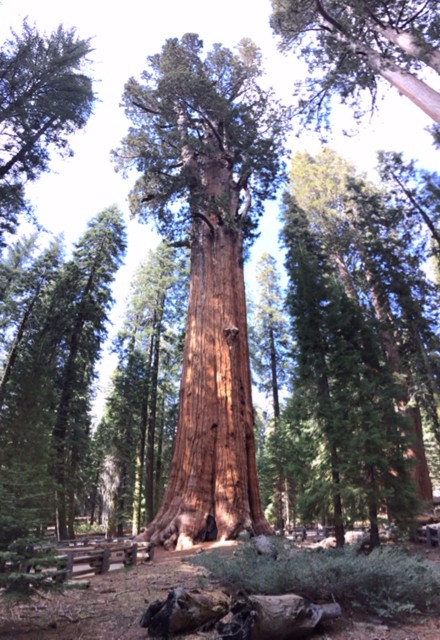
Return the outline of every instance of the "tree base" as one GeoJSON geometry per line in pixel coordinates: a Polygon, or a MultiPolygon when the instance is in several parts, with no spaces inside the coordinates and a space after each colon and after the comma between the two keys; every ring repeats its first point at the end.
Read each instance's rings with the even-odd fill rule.
{"type": "Polygon", "coordinates": [[[146,541],[155,546],[162,546],[168,550],[188,550],[195,544],[204,542],[236,540],[244,531],[251,537],[262,535],[273,535],[273,530],[264,518],[258,523],[241,522],[227,528],[218,528],[214,517],[209,515],[205,518],[186,515],[180,515],[173,518],[169,524],[164,524],[163,518],[153,521],[144,532],[135,537],[135,541],[146,541]]]}

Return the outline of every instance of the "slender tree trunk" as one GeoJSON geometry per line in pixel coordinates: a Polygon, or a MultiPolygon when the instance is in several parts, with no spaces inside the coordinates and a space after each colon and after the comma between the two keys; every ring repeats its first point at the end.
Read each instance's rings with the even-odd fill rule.
{"type": "Polygon", "coordinates": [[[275,343],[274,330],[272,324],[269,327],[269,346],[270,352],[271,374],[271,380],[273,404],[273,408],[275,421],[279,420],[280,414],[279,389],[278,381],[277,362],[277,356],[275,343]]]}
{"type": "Polygon", "coordinates": [[[67,494],[67,534],[69,539],[75,539],[75,517],[76,513],[75,496],[75,487],[73,482],[71,481],[68,486],[66,494],[67,494]]]}
{"type": "MultiPolygon", "coordinates": [[[[132,521],[132,534],[135,535],[139,534],[141,526],[141,503],[142,481],[143,473],[142,475],[143,464],[141,458],[140,449],[136,458],[135,468],[133,498],[132,521]]],[[[139,449],[141,446],[142,442],[139,443],[139,449]]]]}
{"type": "Polygon", "coordinates": [[[211,225],[197,219],[194,223],[192,249],[190,298],[185,341],[184,362],[180,394],[180,412],[172,467],[168,485],[161,508],[146,533],[146,537],[157,543],[176,544],[180,549],[191,544],[205,527],[208,514],[215,518],[219,539],[235,538],[242,529],[256,534],[273,532],[264,517],[261,504],[257,473],[246,313],[241,232],[219,222],[217,217],[211,216],[211,225]]]}
{"type": "Polygon", "coordinates": [[[124,534],[125,507],[127,486],[128,474],[127,464],[124,462],[120,471],[120,480],[117,491],[117,515],[116,532],[117,536],[122,537],[124,534]]]}
{"type": "Polygon", "coordinates": [[[440,235],[433,221],[426,210],[421,206],[415,197],[411,192],[400,179],[397,174],[393,172],[391,175],[393,179],[405,195],[408,200],[417,212],[418,211],[424,222],[428,228],[431,234],[432,238],[436,245],[436,251],[440,250],[440,235]]]}
{"type": "Polygon", "coordinates": [[[353,283],[352,275],[351,274],[344,258],[340,253],[335,253],[331,256],[335,262],[341,281],[343,284],[346,295],[353,301],[356,302],[359,300],[357,291],[353,283]]]}
{"type": "Polygon", "coordinates": [[[98,488],[100,472],[98,471],[96,474],[95,479],[92,486],[92,490],[90,498],[90,513],[89,524],[92,525],[95,523],[96,515],[96,510],[98,499],[98,488]]]}
{"type": "Polygon", "coordinates": [[[66,466],[67,462],[66,453],[66,444],[69,425],[69,420],[71,405],[74,396],[77,373],[77,360],[80,344],[80,340],[85,321],[83,306],[93,287],[95,267],[93,267],[83,290],[76,319],[70,336],[68,354],[62,377],[62,385],[55,422],[52,433],[54,455],[53,466],[53,474],[56,485],[57,533],[58,540],[68,539],[67,520],[67,479],[66,466]]]}
{"type": "MultiPolygon", "coordinates": [[[[269,345],[270,357],[271,379],[272,394],[274,421],[274,429],[279,434],[280,425],[279,424],[280,413],[279,392],[277,366],[277,356],[275,343],[274,330],[271,323],[273,318],[269,317],[269,345]]],[[[278,530],[283,530],[285,525],[283,494],[284,483],[285,477],[282,465],[279,461],[277,465],[276,504],[277,519],[276,526],[278,530]]]]}
{"type": "Polygon", "coordinates": [[[157,506],[159,505],[163,489],[162,482],[163,454],[164,421],[164,401],[162,396],[160,411],[160,417],[158,425],[159,426],[157,436],[157,451],[155,463],[155,480],[154,485],[155,489],[154,496],[154,500],[155,510],[157,510],[157,506]]]}
{"type": "Polygon", "coordinates": [[[56,121],[56,117],[52,116],[23,146],[8,162],[3,165],[0,165],[0,179],[3,179],[6,174],[14,167],[14,165],[25,160],[26,156],[30,153],[35,144],[46,132],[56,121]]]}
{"type": "Polygon", "coordinates": [[[366,56],[369,65],[386,80],[396,88],[400,93],[404,95],[436,122],[440,124],[440,93],[433,89],[423,81],[413,74],[401,68],[392,61],[383,59],[378,53],[366,46],[353,43],[352,46],[356,52],[366,56]]]}
{"type": "MultiPolygon", "coordinates": [[[[334,430],[328,416],[324,417],[325,423],[323,427],[330,456],[331,465],[332,487],[333,510],[336,544],[337,547],[343,547],[345,543],[345,530],[343,520],[343,509],[341,493],[340,464],[338,448],[337,444],[335,440],[334,430]]],[[[318,385],[318,394],[324,406],[330,404],[330,389],[327,374],[323,373],[320,377],[318,385]]],[[[326,364],[323,356],[321,353],[321,368],[325,371],[326,364]]]]}
{"type": "Polygon", "coordinates": [[[138,452],[135,477],[133,512],[133,521],[132,528],[135,535],[139,533],[141,521],[142,501],[144,482],[147,430],[149,401],[151,385],[151,371],[153,354],[154,336],[152,335],[150,339],[147,368],[145,373],[144,396],[142,401],[138,452]]]}
{"type": "Polygon", "coordinates": [[[20,344],[25,333],[28,322],[37,299],[40,292],[40,286],[37,290],[30,301],[17,330],[10,352],[3,370],[3,374],[0,381],[0,409],[2,408],[6,392],[6,386],[14,366],[19,350],[20,344]]]}
{"type": "Polygon", "coordinates": [[[64,373],[63,386],[59,403],[56,420],[52,433],[54,453],[53,474],[56,485],[57,527],[57,536],[58,540],[64,540],[69,538],[67,523],[67,471],[66,467],[67,463],[66,446],[68,427],[70,406],[73,393],[75,374],[75,361],[78,348],[78,343],[79,335],[75,332],[71,338],[69,355],[64,373]]]}
{"type": "Polygon", "coordinates": [[[154,513],[154,489],[155,453],[154,449],[156,432],[157,404],[159,363],[160,351],[160,320],[155,319],[156,326],[154,338],[153,357],[151,376],[150,403],[149,409],[146,466],[145,478],[146,482],[145,491],[146,518],[147,522],[153,521],[154,513]]]}

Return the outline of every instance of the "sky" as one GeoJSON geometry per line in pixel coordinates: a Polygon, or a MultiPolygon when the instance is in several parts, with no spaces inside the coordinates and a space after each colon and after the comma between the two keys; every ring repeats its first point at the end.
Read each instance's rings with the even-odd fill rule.
{"type": "MultiPolygon", "coordinates": [[[[114,292],[116,304],[112,312],[110,339],[117,329],[133,272],[157,244],[158,238],[152,228],[129,219],[127,197],[131,182],[115,172],[110,155],[110,150],[118,146],[126,131],[128,124],[120,104],[125,82],[132,76],[138,77],[146,65],[147,56],[158,53],[167,37],[180,37],[187,32],[198,33],[208,49],[215,41],[232,48],[244,37],[249,37],[260,46],[270,83],[285,102],[290,102],[294,81],[306,73],[305,67],[291,55],[282,55],[277,49],[277,42],[269,26],[270,0],[224,0],[214,3],[207,0],[164,0],[154,2],[134,0],[112,3],[95,0],[0,0],[0,42],[8,36],[11,28],[19,31],[25,17],[41,31],[50,32],[61,23],[66,27],[75,27],[79,36],[92,39],[91,70],[96,80],[95,89],[98,99],[94,112],[86,127],[69,140],[75,156],[65,159],[53,155],[50,171],[28,187],[27,193],[40,222],[51,234],[63,233],[68,248],[84,233],[88,220],[107,207],[116,204],[123,211],[128,227],[128,250],[126,260],[115,281],[114,292]]],[[[356,137],[347,137],[342,133],[350,124],[350,113],[341,108],[335,116],[334,136],[327,142],[339,153],[356,164],[363,171],[370,172],[375,163],[375,156],[378,149],[402,151],[407,158],[418,159],[425,168],[436,170],[437,155],[432,146],[432,140],[425,128],[431,124],[431,119],[391,88],[380,106],[378,115],[362,124],[356,137]]],[[[260,228],[261,234],[253,248],[247,272],[247,282],[251,287],[255,264],[264,251],[277,252],[277,202],[268,202],[260,228]]],[[[290,142],[291,152],[307,150],[315,154],[321,143],[314,135],[293,135],[290,142]]],[[[106,355],[101,366],[101,387],[105,388],[113,365],[106,346],[106,355]]]]}

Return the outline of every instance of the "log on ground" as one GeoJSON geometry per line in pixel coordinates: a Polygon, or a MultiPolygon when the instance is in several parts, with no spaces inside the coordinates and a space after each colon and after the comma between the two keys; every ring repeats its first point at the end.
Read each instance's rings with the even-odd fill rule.
{"type": "Polygon", "coordinates": [[[167,638],[172,635],[182,633],[189,633],[207,625],[212,626],[227,614],[230,608],[231,602],[230,596],[222,591],[215,591],[204,593],[197,591],[188,592],[182,588],[176,587],[169,592],[168,597],[164,600],[156,600],[150,604],[141,620],[141,626],[148,629],[149,636],[167,638]]]}
{"type": "Polygon", "coordinates": [[[305,637],[313,631],[320,621],[342,616],[340,606],[336,603],[317,605],[295,594],[277,596],[251,596],[244,602],[235,604],[233,610],[235,614],[231,621],[226,623],[221,621],[216,625],[216,629],[223,640],[294,640],[305,637]]]}

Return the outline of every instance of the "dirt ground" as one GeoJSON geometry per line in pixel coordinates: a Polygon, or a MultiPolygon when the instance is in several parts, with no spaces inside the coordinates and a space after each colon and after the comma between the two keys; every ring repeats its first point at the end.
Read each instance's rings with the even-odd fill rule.
{"type": "MultiPolygon", "coordinates": [[[[101,576],[92,576],[87,589],[70,589],[61,594],[52,594],[39,597],[30,603],[17,605],[0,604],[0,640],[143,640],[148,637],[147,631],[140,627],[140,617],[153,600],[166,598],[168,591],[176,586],[204,591],[218,587],[205,570],[184,560],[200,550],[201,544],[189,552],[157,552],[153,562],[139,565],[135,568],[117,570],[101,576]]],[[[376,621],[367,621],[354,618],[343,612],[342,618],[326,622],[309,637],[313,640],[440,640],[440,617],[429,617],[412,625],[408,624],[391,627],[376,621]]],[[[214,640],[216,636],[214,632],[178,636],[187,640],[214,640]]],[[[440,549],[426,549],[425,553],[434,561],[440,561],[440,549]]],[[[232,542],[220,547],[223,554],[230,554],[235,546],[232,542]]],[[[209,553],[210,548],[216,544],[203,548],[203,553],[209,553]]]]}

